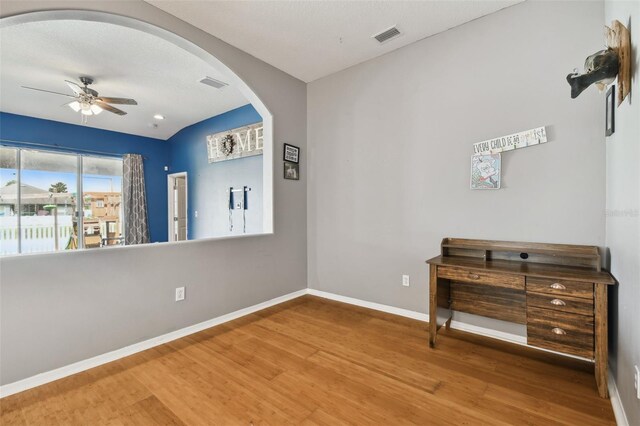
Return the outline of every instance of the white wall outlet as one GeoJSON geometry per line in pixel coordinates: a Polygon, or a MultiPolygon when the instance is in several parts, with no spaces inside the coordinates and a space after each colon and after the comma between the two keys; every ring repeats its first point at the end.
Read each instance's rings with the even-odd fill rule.
{"type": "Polygon", "coordinates": [[[402,285],[406,287],[409,287],[410,285],[410,279],[409,275],[402,275],[402,285]]]}
{"type": "Polygon", "coordinates": [[[196,209],[195,214],[195,218],[199,217],[198,216],[198,212],[196,209]]]}
{"type": "Polygon", "coordinates": [[[637,399],[640,399],[640,370],[639,368],[636,364],[634,367],[634,386],[636,390],[636,395],[637,399]]]}
{"type": "Polygon", "coordinates": [[[175,289],[175,301],[181,301],[185,299],[185,287],[180,287],[175,289]]]}

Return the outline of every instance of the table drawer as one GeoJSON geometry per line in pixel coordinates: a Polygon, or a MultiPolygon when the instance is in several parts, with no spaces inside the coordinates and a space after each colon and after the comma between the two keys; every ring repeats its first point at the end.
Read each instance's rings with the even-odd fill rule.
{"type": "Polygon", "coordinates": [[[594,355],[594,316],[583,315],[527,306],[527,344],[555,351],[593,359],[594,355]]]}
{"type": "Polygon", "coordinates": [[[439,277],[461,282],[465,282],[482,284],[508,288],[524,290],[525,286],[525,281],[523,276],[511,274],[506,274],[487,272],[479,272],[462,268],[443,266],[438,266],[438,275],[439,277]]]}
{"type": "Polygon", "coordinates": [[[551,279],[527,277],[526,283],[527,291],[557,295],[568,296],[593,299],[594,295],[593,287],[593,283],[551,279]]]}
{"type": "Polygon", "coordinates": [[[534,293],[527,290],[527,305],[529,306],[554,310],[569,313],[573,313],[592,316],[594,313],[594,306],[593,299],[579,298],[554,294],[550,294],[534,293]]]}

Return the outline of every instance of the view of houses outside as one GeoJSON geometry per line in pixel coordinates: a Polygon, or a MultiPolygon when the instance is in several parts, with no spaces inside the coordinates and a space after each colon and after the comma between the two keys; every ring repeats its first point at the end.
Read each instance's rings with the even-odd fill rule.
{"type": "Polygon", "coordinates": [[[88,248],[119,244],[122,240],[121,201],[122,161],[118,159],[91,157],[85,156],[81,157],[83,172],[81,206],[83,213],[82,231],[78,232],[77,210],[78,206],[78,155],[22,150],[0,147],[0,255],[22,253],[33,253],[75,249],[79,247],[78,237],[82,238],[82,245],[88,248]],[[20,193],[18,196],[17,171],[17,155],[20,155],[20,193]],[[20,205],[20,220],[18,229],[18,205],[20,205]]]}

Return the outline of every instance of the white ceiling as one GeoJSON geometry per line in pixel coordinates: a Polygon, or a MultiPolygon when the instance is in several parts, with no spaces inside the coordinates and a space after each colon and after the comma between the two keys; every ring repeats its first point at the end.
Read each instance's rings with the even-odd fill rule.
{"type": "Polygon", "coordinates": [[[378,56],[419,40],[525,0],[491,1],[487,0],[409,1],[303,1],[299,0],[281,1],[222,1],[145,0],[149,3],[292,75],[306,82],[312,81],[378,56]],[[396,24],[402,35],[381,45],[370,37],[396,24]]]}
{"type": "Polygon", "coordinates": [[[129,114],[120,116],[104,111],[99,116],[89,116],[87,126],[155,138],[166,139],[189,125],[249,103],[236,88],[229,86],[219,90],[198,82],[206,76],[229,82],[225,76],[199,58],[164,40],[140,31],[106,23],[67,20],[39,22],[11,26],[0,29],[0,111],[77,124],[81,123],[81,115],[62,105],[73,99],[66,97],[24,89],[20,86],[29,86],[57,92],[73,94],[63,80],[78,81],[78,76],[85,75],[95,78],[93,87],[101,96],[134,98],[138,106],[115,105],[129,114]],[[152,116],[159,113],[167,118],[162,121],[155,121],[152,116]],[[157,122],[158,128],[150,127],[157,122]]]}

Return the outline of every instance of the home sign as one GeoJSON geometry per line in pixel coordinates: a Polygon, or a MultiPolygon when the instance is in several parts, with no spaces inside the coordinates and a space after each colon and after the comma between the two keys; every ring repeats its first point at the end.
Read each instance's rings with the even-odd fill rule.
{"type": "Polygon", "coordinates": [[[263,154],[263,123],[261,122],[245,126],[206,136],[207,144],[208,162],[211,163],[241,158],[263,154]]]}

